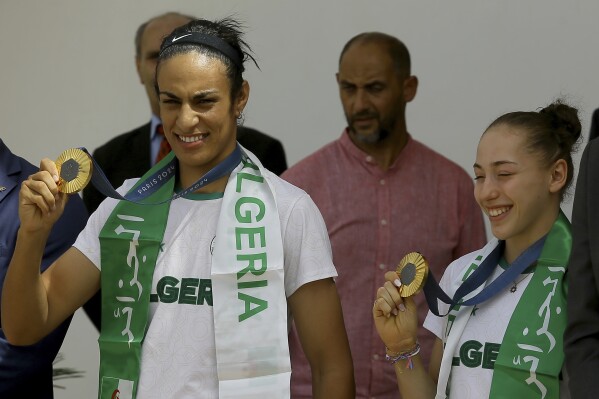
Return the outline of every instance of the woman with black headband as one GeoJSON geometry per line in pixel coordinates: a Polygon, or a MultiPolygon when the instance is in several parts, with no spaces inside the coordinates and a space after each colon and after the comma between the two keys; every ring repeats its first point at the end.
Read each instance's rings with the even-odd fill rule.
{"type": "MultiPolygon", "coordinates": [[[[488,218],[494,237],[484,248],[462,257],[448,266],[440,282],[441,292],[429,277],[424,289],[431,309],[423,325],[437,336],[428,371],[424,367],[418,354],[420,347],[416,340],[417,316],[414,300],[408,295],[418,280],[403,272],[403,261],[398,272],[387,272],[385,285],[378,289],[373,311],[376,328],[387,349],[387,358],[395,369],[402,398],[452,398],[469,399],[492,398],[567,398],[567,384],[562,373],[564,364],[563,337],[566,325],[566,268],[572,243],[570,223],[560,209],[560,204],[574,174],[571,154],[580,136],[581,125],[575,109],[558,101],[537,112],[512,112],[499,117],[489,126],[480,139],[474,166],[476,200],[488,218]]],[[[409,268],[418,271],[419,261],[414,261],[409,268]]]]}
{"type": "Polygon", "coordinates": [[[351,398],[354,394],[352,362],[333,276],[337,276],[323,219],[308,195],[263,168],[257,158],[236,143],[236,124],[249,98],[249,83],[243,79],[244,61],[253,60],[236,21],[227,19],[216,22],[197,20],[175,30],[163,42],[158,59],[156,81],[165,136],[173,151],[142,178],[126,181],[119,191],[135,201],[108,199],[101,204],[74,245],[43,274],[39,275],[39,260],[45,239],[64,207],[68,195],[59,191],[59,173],[53,160],[43,159],[40,171],[22,185],[19,214],[22,222],[17,247],[6,281],[2,303],[2,323],[9,341],[20,346],[36,342],[82,305],[102,284],[102,329],[100,337],[100,398],[288,398],[291,372],[287,342],[288,327],[292,316],[302,339],[303,346],[312,367],[314,398],[351,398]]]}

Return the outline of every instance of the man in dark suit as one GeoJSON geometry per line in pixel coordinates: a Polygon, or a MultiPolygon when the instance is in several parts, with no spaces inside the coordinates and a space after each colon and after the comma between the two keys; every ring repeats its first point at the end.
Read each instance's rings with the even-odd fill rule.
{"type": "MultiPolygon", "coordinates": [[[[140,81],[144,86],[152,113],[150,122],[131,131],[117,136],[95,150],[92,154],[113,186],[118,188],[126,179],[140,177],[155,163],[161,151],[161,146],[169,145],[161,133],[161,122],[159,116],[159,102],[155,87],[155,75],[156,63],[162,39],[171,33],[174,29],[191,21],[194,17],[172,12],[170,12],[153,18],[142,24],[137,30],[135,38],[135,57],[136,67],[140,81]]],[[[285,153],[281,142],[254,129],[239,126],[237,130],[237,139],[240,144],[256,155],[265,167],[278,175],[287,169],[285,153]]],[[[83,190],[83,200],[91,215],[106,197],[90,184],[83,190]]],[[[100,328],[100,297],[99,292],[83,307],[98,329],[100,328]]]]}
{"type": "Polygon", "coordinates": [[[587,144],[582,157],[577,182],[572,217],[573,245],[567,272],[569,281],[568,298],[568,325],[565,335],[565,344],[566,366],[569,378],[569,387],[572,398],[596,398],[599,391],[599,380],[596,375],[599,367],[599,200],[599,139],[594,139],[587,144]]]}
{"type": "MultiPolygon", "coordinates": [[[[34,345],[28,346],[12,346],[6,339],[3,331],[0,326],[0,398],[33,398],[48,399],[53,398],[53,362],[62,344],[71,320],[70,317],[50,334],[34,345]]],[[[37,172],[37,168],[22,158],[14,155],[0,138],[0,214],[2,222],[0,226],[0,297],[5,278],[15,247],[21,220],[16,216],[18,211],[20,185],[28,176],[37,172]]],[[[77,195],[72,195],[62,216],[53,228],[45,248],[40,270],[44,271],[64,252],[70,248],[87,221],[87,212],[81,200],[77,195]]]]}

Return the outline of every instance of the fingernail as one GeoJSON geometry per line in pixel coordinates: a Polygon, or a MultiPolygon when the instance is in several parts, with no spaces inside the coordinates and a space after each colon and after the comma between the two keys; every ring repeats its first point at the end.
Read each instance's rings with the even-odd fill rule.
{"type": "Polygon", "coordinates": [[[393,309],[392,312],[394,315],[398,315],[398,313],[399,313],[397,309],[393,309]]]}
{"type": "Polygon", "coordinates": [[[58,175],[55,174],[52,176],[55,182],[58,182],[59,180],[59,179],[58,175]]]}
{"type": "Polygon", "coordinates": [[[394,285],[397,287],[401,287],[402,284],[399,278],[398,278],[394,280],[394,285]]]}
{"type": "Polygon", "coordinates": [[[401,305],[400,303],[398,307],[400,311],[404,312],[406,309],[404,304],[402,303],[401,305]]]}

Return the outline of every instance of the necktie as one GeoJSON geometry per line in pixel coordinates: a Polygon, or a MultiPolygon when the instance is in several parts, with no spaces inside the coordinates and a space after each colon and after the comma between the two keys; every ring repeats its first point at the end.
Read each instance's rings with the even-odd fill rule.
{"type": "Polygon", "coordinates": [[[162,140],[155,160],[154,164],[158,163],[161,160],[171,151],[171,149],[170,145],[166,139],[164,134],[163,125],[161,124],[157,126],[156,131],[157,136],[161,136],[162,140]]]}

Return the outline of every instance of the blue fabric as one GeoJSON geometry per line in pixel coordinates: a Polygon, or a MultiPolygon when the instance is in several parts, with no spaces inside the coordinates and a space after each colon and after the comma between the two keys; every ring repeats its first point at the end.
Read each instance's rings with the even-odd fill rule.
{"type": "Polygon", "coordinates": [[[167,140],[162,136],[160,136],[156,133],[158,125],[162,124],[161,120],[155,115],[152,115],[151,121],[150,132],[150,152],[151,150],[150,156],[151,166],[153,166],[159,151],[159,149],[163,140],[167,140]]]}
{"type": "Polygon", "coordinates": [[[118,193],[91,154],[84,147],[80,147],[90,158],[93,165],[92,172],[91,182],[97,190],[105,196],[120,200],[124,200],[138,204],[154,205],[158,205],[170,202],[180,197],[183,197],[196,191],[202,187],[230,174],[241,161],[245,155],[239,144],[238,143],[232,153],[203,175],[198,180],[182,191],[174,194],[169,198],[157,203],[144,201],[150,196],[158,191],[167,181],[175,176],[178,162],[173,152],[171,152],[156,165],[156,170],[150,175],[141,179],[136,185],[136,189],[128,192],[124,196],[118,193]]]}
{"type": "Polygon", "coordinates": [[[505,288],[530,266],[535,263],[541,254],[547,236],[543,236],[521,253],[505,271],[494,280],[482,289],[479,293],[465,301],[463,299],[487,281],[495,269],[503,254],[505,245],[504,241],[499,241],[499,245],[483,260],[479,267],[474,270],[457,290],[451,299],[440,287],[431,273],[430,273],[424,286],[425,296],[431,312],[437,316],[442,317],[448,315],[452,308],[459,305],[472,306],[479,304],[489,299],[505,288]],[[450,309],[443,315],[439,314],[437,298],[445,303],[450,305],[450,309]]]}
{"type": "MultiPolygon", "coordinates": [[[[0,398],[38,398],[42,399],[53,398],[52,363],[61,346],[70,323],[71,317],[45,338],[33,346],[13,346],[7,342],[0,327],[0,398]]],[[[20,185],[30,175],[38,171],[38,168],[12,153],[0,139],[0,295],[16,241],[16,237],[20,222],[18,216],[18,201],[20,185]]],[[[41,268],[44,270],[65,251],[70,247],[86,223],[88,215],[82,201],[77,195],[73,195],[68,202],[63,215],[53,228],[46,247],[41,268]]],[[[68,365],[76,368],[72,363],[68,365]]]]}

